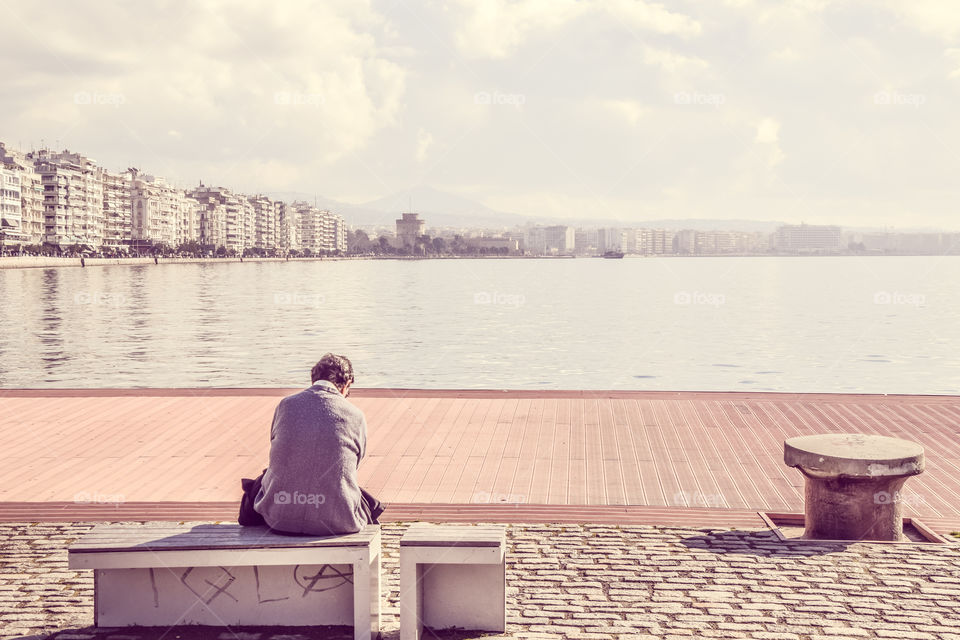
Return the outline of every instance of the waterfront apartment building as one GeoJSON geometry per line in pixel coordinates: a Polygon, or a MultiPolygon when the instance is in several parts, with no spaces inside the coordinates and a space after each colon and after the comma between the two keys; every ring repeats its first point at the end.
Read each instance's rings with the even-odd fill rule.
{"type": "Polygon", "coordinates": [[[98,167],[95,161],[80,154],[67,151],[58,152],[42,149],[28,154],[41,178],[44,198],[44,242],[62,248],[79,245],[92,249],[100,249],[104,236],[102,168],[98,167]]]}
{"type": "MultiPolygon", "coordinates": [[[[16,175],[20,197],[19,210],[19,229],[15,233],[7,225],[3,240],[7,245],[11,244],[40,245],[43,241],[45,226],[42,185],[40,176],[35,170],[33,162],[27,159],[26,155],[18,150],[7,147],[0,141],[0,166],[16,175]]],[[[12,224],[8,208],[8,225],[12,224]]],[[[6,189],[10,189],[8,181],[6,189]]]]}
{"type": "Polygon", "coordinates": [[[598,229],[592,228],[578,228],[575,230],[574,241],[577,255],[591,255],[596,254],[598,248],[599,234],[598,229]]]}
{"type": "Polygon", "coordinates": [[[829,253],[838,252],[841,248],[841,230],[840,226],[800,224],[802,225],[785,225],[778,228],[773,236],[773,246],[778,252],[791,253],[829,253]]]}
{"type": "Polygon", "coordinates": [[[672,254],[674,251],[674,231],[665,229],[639,228],[630,231],[628,238],[633,241],[628,243],[629,249],[628,253],[634,253],[642,255],[655,255],[672,254]]]}
{"type": "Polygon", "coordinates": [[[525,235],[525,246],[528,252],[534,255],[573,255],[576,245],[575,240],[576,236],[574,228],[564,225],[538,226],[527,227],[525,235]]]}
{"type": "Polygon", "coordinates": [[[245,207],[246,200],[229,190],[224,189],[225,198],[223,202],[225,211],[225,248],[230,251],[242,254],[247,237],[248,218],[252,217],[252,208],[245,207]]]}
{"type": "Polygon", "coordinates": [[[244,195],[222,187],[199,186],[186,192],[169,184],[163,178],[132,169],[119,173],[110,172],[82,154],[44,149],[24,153],[0,143],[0,214],[4,220],[0,238],[8,247],[44,244],[63,251],[81,244],[84,250],[116,253],[154,251],[161,248],[174,250],[194,241],[210,252],[222,249],[241,256],[246,251],[283,254],[308,248],[316,254],[346,252],[347,226],[342,216],[301,203],[291,205],[260,195],[244,195]]]}
{"type": "Polygon", "coordinates": [[[327,210],[323,210],[302,201],[292,203],[298,223],[300,249],[308,250],[315,255],[327,254],[346,251],[346,225],[342,217],[327,210]]]}
{"type": "Polygon", "coordinates": [[[320,210],[304,201],[296,201],[291,204],[295,208],[299,227],[300,247],[302,251],[308,251],[312,254],[317,252],[321,244],[322,232],[322,227],[320,219],[320,210]]]}
{"type": "Polygon", "coordinates": [[[183,242],[191,239],[185,231],[196,227],[191,219],[195,214],[196,208],[194,204],[188,201],[184,192],[169,185],[163,178],[143,173],[136,169],[127,169],[129,206],[131,211],[131,232],[130,245],[137,250],[148,250],[153,247],[162,246],[173,249],[183,242]]]}
{"type": "Polygon", "coordinates": [[[127,175],[104,171],[102,175],[103,191],[103,202],[102,207],[104,223],[104,234],[101,248],[109,252],[114,253],[125,251],[130,245],[132,234],[132,222],[130,212],[130,193],[127,175]]]}
{"type": "Polygon", "coordinates": [[[602,254],[609,252],[617,252],[628,253],[630,250],[628,239],[629,234],[628,230],[617,228],[601,228],[597,230],[597,253],[602,254]]]}
{"type": "Polygon", "coordinates": [[[209,187],[202,184],[186,193],[188,197],[198,203],[197,211],[199,234],[197,242],[208,251],[215,251],[221,247],[225,249],[227,240],[226,203],[232,196],[230,191],[220,187],[209,187]]]}
{"type": "Polygon", "coordinates": [[[282,202],[277,202],[277,214],[276,227],[277,231],[276,250],[281,254],[285,255],[292,251],[300,251],[302,247],[300,229],[300,222],[298,209],[290,203],[282,202]]]}
{"type": "Polygon", "coordinates": [[[864,251],[879,253],[904,254],[955,254],[960,253],[960,245],[958,245],[958,233],[914,232],[895,233],[891,232],[867,232],[851,234],[850,241],[864,251]]]}
{"type": "Polygon", "coordinates": [[[279,202],[274,201],[261,194],[247,198],[253,209],[254,234],[252,240],[252,246],[259,250],[267,250],[275,248],[277,239],[276,226],[279,215],[279,202]]]}
{"type": "Polygon", "coordinates": [[[22,211],[21,188],[21,173],[13,168],[5,165],[0,165],[0,250],[5,250],[8,237],[16,241],[22,240],[22,211]]]}
{"type": "Polygon", "coordinates": [[[681,255],[693,255],[697,253],[697,239],[698,231],[691,229],[683,229],[676,232],[674,236],[674,253],[681,255]]]}
{"type": "Polygon", "coordinates": [[[773,237],[773,246],[778,252],[787,253],[835,253],[841,249],[840,227],[829,225],[805,224],[796,225],[785,225],[778,228],[773,237]]]}
{"type": "Polygon", "coordinates": [[[543,241],[544,253],[549,254],[573,254],[575,247],[575,232],[574,228],[564,225],[555,225],[543,227],[543,241]]]}
{"type": "Polygon", "coordinates": [[[337,253],[345,253],[347,250],[347,227],[344,218],[338,214],[326,211],[326,218],[328,221],[328,232],[326,236],[330,251],[337,253]]]}

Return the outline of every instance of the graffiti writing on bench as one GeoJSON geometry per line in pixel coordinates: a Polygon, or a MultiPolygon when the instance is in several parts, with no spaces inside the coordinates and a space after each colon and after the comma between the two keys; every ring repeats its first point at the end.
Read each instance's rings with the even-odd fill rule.
{"type": "Polygon", "coordinates": [[[149,572],[150,580],[152,591],[154,606],[155,608],[159,608],[159,593],[157,587],[155,578],[154,569],[150,567],[149,572]]]}
{"type": "Polygon", "coordinates": [[[330,565],[321,565],[319,570],[313,575],[309,576],[300,574],[301,565],[297,565],[294,569],[294,582],[304,590],[301,597],[305,597],[310,593],[318,593],[334,589],[346,584],[352,584],[352,573],[344,573],[330,565]]]}
{"type": "Polygon", "coordinates": [[[219,576],[215,582],[204,578],[203,582],[210,586],[206,589],[198,584],[198,588],[205,590],[202,596],[187,580],[193,571],[194,573],[194,568],[187,568],[180,577],[180,582],[190,590],[199,599],[208,605],[219,596],[223,594],[238,602],[240,601],[230,593],[227,589],[237,578],[224,567],[218,567],[223,574],[219,576]],[[218,584],[224,576],[226,576],[226,581],[222,584],[218,584]],[[204,598],[208,593],[210,594],[208,598],[204,598]]]}
{"type": "Polygon", "coordinates": [[[353,583],[352,567],[343,569],[328,564],[318,565],[297,565],[293,567],[291,584],[288,573],[278,573],[279,566],[261,575],[262,567],[252,566],[253,586],[242,571],[232,568],[236,575],[225,567],[209,567],[187,568],[178,573],[168,569],[157,574],[153,568],[148,569],[149,584],[154,608],[160,608],[161,592],[175,600],[179,599],[171,590],[170,576],[175,578],[201,602],[208,606],[222,596],[238,604],[255,594],[257,605],[289,600],[297,591],[303,599],[309,595],[330,591],[353,583]]]}
{"type": "Polygon", "coordinates": [[[289,596],[273,598],[265,598],[261,592],[261,585],[258,567],[254,566],[253,568],[256,585],[256,592],[258,603],[261,604],[280,601],[289,599],[289,596]]]}

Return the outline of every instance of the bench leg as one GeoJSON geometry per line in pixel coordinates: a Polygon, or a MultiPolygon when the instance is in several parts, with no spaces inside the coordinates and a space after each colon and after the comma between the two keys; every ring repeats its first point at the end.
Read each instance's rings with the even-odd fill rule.
{"type": "Polygon", "coordinates": [[[367,552],[362,559],[354,564],[354,633],[355,640],[371,640],[379,637],[380,631],[380,552],[378,548],[371,553],[367,552]]]}
{"type": "Polygon", "coordinates": [[[370,604],[371,624],[371,633],[374,638],[379,637],[381,626],[381,602],[382,598],[381,587],[381,551],[378,545],[370,563],[370,579],[371,600],[370,604]]]}
{"type": "Polygon", "coordinates": [[[422,632],[423,610],[422,583],[422,576],[423,566],[419,563],[415,552],[402,552],[400,559],[401,569],[400,584],[400,640],[420,640],[422,632]]]}

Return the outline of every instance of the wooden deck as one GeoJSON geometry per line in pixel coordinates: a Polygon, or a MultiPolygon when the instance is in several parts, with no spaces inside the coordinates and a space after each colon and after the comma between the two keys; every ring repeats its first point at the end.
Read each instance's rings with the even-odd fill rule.
{"type": "MultiPolygon", "coordinates": [[[[612,507],[644,507],[651,513],[687,508],[731,510],[730,515],[751,511],[802,512],[802,475],[782,464],[782,440],[795,435],[849,431],[900,437],[920,443],[927,452],[927,472],[907,483],[905,512],[945,528],[960,529],[960,397],[749,393],[463,391],[356,389],[350,399],[366,413],[369,429],[368,452],[359,472],[362,484],[389,505],[474,505],[473,517],[496,512],[492,503],[522,503],[513,510],[535,510],[537,505],[612,507]]],[[[181,389],[101,390],[1,390],[0,398],[0,500],[10,509],[25,503],[71,504],[86,500],[97,506],[168,503],[231,504],[238,499],[240,477],[253,477],[266,466],[270,423],[276,402],[293,389],[181,389]]]]}

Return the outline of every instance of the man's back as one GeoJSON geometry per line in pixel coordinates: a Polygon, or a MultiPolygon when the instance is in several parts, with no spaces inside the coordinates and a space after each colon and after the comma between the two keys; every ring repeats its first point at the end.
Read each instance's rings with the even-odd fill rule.
{"type": "Polygon", "coordinates": [[[361,411],[345,399],[332,383],[320,380],[308,389],[283,399],[277,407],[271,431],[270,461],[254,506],[271,528],[285,532],[324,535],[351,533],[361,530],[367,521],[357,477],[357,467],[365,452],[366,440],[366,423],[361,411]]]}

